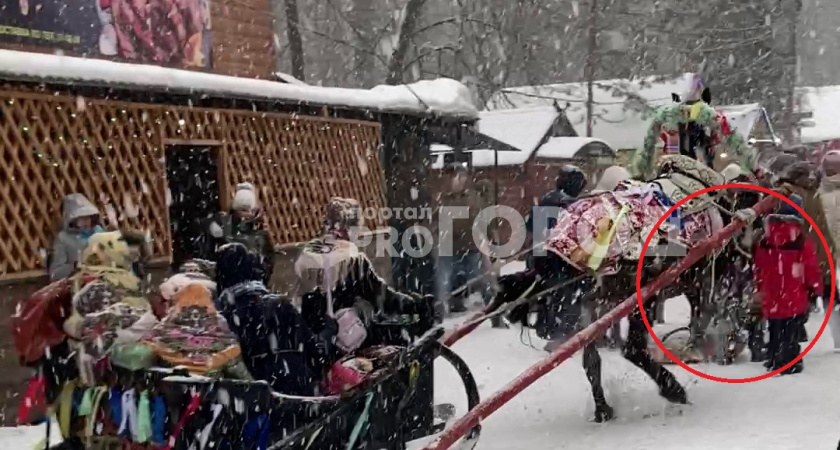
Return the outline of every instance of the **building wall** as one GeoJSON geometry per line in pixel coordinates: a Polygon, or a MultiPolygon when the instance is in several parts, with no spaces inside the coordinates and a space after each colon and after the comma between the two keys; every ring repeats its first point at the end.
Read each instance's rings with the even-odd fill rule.
{"type": "MultiPolygon", "coordinates": [[[[491,182],[498,182],[498,205],[503,205],[515,209],[524,219],[530,212],[532,207],[537,204],[542,196],[555,188],[559,168],[564,164],[575,164],[587,173],[590,182],[588,188],[592,188],[600,175],[600,170],[596,168],[593,161],[583,160],[530,160],[521,166],[511,166],[480,168],[475,169],[473,175],[473,181],[487,180],[491,182]]],[[[437,199],[439,195],[447,187],[448,177],[439,170],[435,170],[432,176],[433,198],[437,199]]],[[[501,224],[500,233],[500,239],[503,244],[512,236],[511,224],[505,221],[501,224]]]]}
{"type": "MultiPolygon", "coordinates": [[[[121,48],[125,42],[137,49],[133,58],[121,52],[114,56],[103,56],[100,35],[104,29],[91,2],[74,13],[76,20],[85,23],[77,24],[56,23],[52,25],[34,24],[25,22],[17,23],[8,17],[0,17],[0,26],[14,26],[18,32],[35,33],[34,27],[50,27],[52,31],[80,37],[80,44],[58,43],[53,40],[28,38],[23,40],[14,38],[11,32],[0,32],[0,48],[40,53],[61,53],[71,56],[106,59],[122,62],[144,63],[196,70],[202,70],[232,76],[269,79],[274,71],[274,19],[269,0],[198,0],[179,4],[196,6],[202,13],[191,16],[192,9],[181,11],[183,17],[197,17],[202,31],[191,35],[201,41],[190,38],[177,39],[171,45],[180,56],[159,63],[150,56],[153,52],[144,50],[143,39],[139,39],[140,33],[121,34],[127,38],[118,38],[116,46],[121,48]],[[197,55],[193,48],[199,48],[206,64],[202,66],[195,62],[197,55]],[[191,44],[200,41],[201,45],[191,44]]],[[[177,28],[163,19],[148,19],[149,28],[144,29],[156,50],[166,47],[164,36],[174,35],[177,28]]],[[[57,11],[62,2],[74,3],[70,8],[76,8],[75,3],[70,0],[45,0],[46,8],[51,7],[57,11]]],[[[121,29],[134,30],[129,22],[123,22],[121,29]]],[[[133,24],[144,22],[138,18],[133,24]]]]}
{"type": "Polygon", "coordinates": [[[275,67],[274,56],[274,18],[269,0],[212,0],[210,4],[213,21],[213,72],[224,75],[254,78],[270,79],[275,67]]]}
{"type": "MultiPolygon", "coordinates": [[[[357,198],[365,207],[383,208],[384,199],[379,158],[380,126],[377,122],[302,116],[247,110],[173,106],[77,97],[52,91],[48,94],[31,92],[24,86],[9,83],[0,88],[0,116],[9,119],[0,121],[0,136],[5,137],[0,152],[4,164],[0,168],[0,243],[0,351],[0,405],[0,421],[11,424],[28,369],[20,367],[12,343],[11,318],[19,301],[46,284],[43,259],[44,249],[49,249],[59,220],[63,195],[81,191],[107,214],[106,222],[117,227],[149,230],[155,243],[152,287],[158,284],[168,268],[172,241],[166,195],[167,180],[162,155],[167,144],[211,146],[219,149],[222,207],[227,206],[235,183],[245,180],[254,182],[265,210],[267,226],[276,243],[298,243],[313,237],[322,231],[324,207],[332,194],[357,198]]],[[[284,251],[275,256],[274,288],[286,292],[292,284],[294,251],[284,251]]],[[[390,259],[371,256],[382,277],[390,279],[390,259]]],[[[367,222],[369,228],[378,228],[381,222],[367,222]]]]}
{"type": "MultiPolygon", "coordinates": [[[[171,254],[171,232],[168,214],[166,169],[163,163],[166,147],[174,143],[197,143],[217,150],[221,207],[226,209],[237,182],[252,181],[265,212],[267,230],[276,244],[306,241],[321,232],[324,208],[332,194],[357,198],[364,207],[381,207],[385,203],[379,162],[380,126],[376,122],[301,116],[249,110],[170,106],[5,90],[0,90],[0,115],[12,119],[0,122],[0,134],[9,137],[5,146],[0,146],[0,155],[5,163],[0,170],[7,180],[21,180],[6,192],[7,215],[0,217],[0,240],[11,244],[0,247],[0,279],[23,275],[43,275],[43,252],[50,247],[64,195],[80,191],[99,206],[106,223],[115,227],[148,230],[154,239],[154,257],[167,260],[171,254]],[[30,198],[41,199],[32,205],[30,198]]],[[[381,227],[382,221],[366,223],[371,230],[381,227]]]]}

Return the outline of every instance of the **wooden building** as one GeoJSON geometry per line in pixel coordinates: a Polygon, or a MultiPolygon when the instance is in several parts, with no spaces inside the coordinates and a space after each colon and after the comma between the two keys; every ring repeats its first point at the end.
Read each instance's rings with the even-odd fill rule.
{"type": "MultiPolygon", "coordinates": [[[[511,207],[524,216],[530,212],[530,208],[547,192],[554,189],[559,169],[566,164],[576,165],[586,172],[593,187],[604,169],[615,163],[616,152],[601,139],[577,137],[561,109],[549,106],[506,110],[480,111],[478,126],[479,132],[504,145],[473,146],[461,149],[460,159],[472,169],[475,181],[487,180],[494,187],[497,204],[511,207]]],[[[435,159],[432,166],[436,177],[445,177],[443,169],[448,161],[455,161],[457,152],[451,146],[437,145],[433,152],[435,159]]],[[[505,242],[510,234],[510,224],[504,224],[500,238],[505,242]]],[[[446,187],[446,179],[436,178],[436,194],[446,187]]]]}
{"type": "MultiPolygon", "coordinates": [[[[192,35],[180,44],[145,42],[143,33],[125,37],[119,19],[80,7],[82,18],[38,21],[19,13],[0,17],[0,194],[0,283],[2,295],[0,390],[15,396],[27,371],[18,367],[10,339],[9,319],[19,299],[46,283],[44,258],[61,221],[63,196],[78,191],[100,206],[106,223],[150,231],[153,240],[155,280],[165,272],[183,231],[178,224],[228,208],[237,182],[252,182],[266,214],[268,231],[279,247],[274,280],[281,289],[288,284],[295,245],[321,233],[324,207],[332,195],[357,198],[366,208],[421,206],[431,198],[425,182],[430,142],[439,141],[457,145],[473,130],[477,114],[466,88],[454,80],[423,81],[407,86],[381,86],[368,90],[317,87],[287,80],[273,74],[271,14],[268,0],[198,2],[203,25],[187,29],[192,35]],[[103,21],[93,37],[78,22],[91,19],[103,21]],[[46,22],[52,30],[37,28],[46,22]],[[134,45],[133,54],[123,47],[134,45]]],[[[430,262],[384,258],[374,260],[387,276],[393,264],[399,284],[410,285],[408,273],[419,265],[431,270],[430,262]]],[[[366,224],[372,230],[388,226],[401,230],[413,224],[375,220],[366,224]]],[[[48,0],[39,13],[55,15],[63,0],[48,0]]],[[[14,401],[5,410],[5,423],[14,419],[14,401]]]]}

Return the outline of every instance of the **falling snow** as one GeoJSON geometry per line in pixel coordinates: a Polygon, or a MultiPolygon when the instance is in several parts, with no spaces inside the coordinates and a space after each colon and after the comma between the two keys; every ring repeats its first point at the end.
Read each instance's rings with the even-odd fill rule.
{"type": "MultiPolygon", "coordinates": [[[[832,167],[832,153],[840,149],[840,1],[500,1],[500,0],[284,0],[282,3],[227,0],[7,1],[0,16],[0,285],[7,288],[7,301],[20,301],[67,267],[69,291],[42,290],[17,306],[3,331],[15,335],[15,345],[1,350],[9,420],[11,402],[33,408],[20,387],[32,372],[18,363],[43,341],[69,337],[70,356],[61,347],[43,347],[43,361],[77,364],[87,378],[96,353],[117,364],[119,350],[140,348],[151,355],[145,373],[190,392],[220,384],[205,353],[234,356],[217,370],[226,377],[264,373],[260,380],[227,380],[214,397],[201,398],[203,413],[219,413],[225,405],[240,416],[266,412],[251,390],[284,404],[307,402],[315,416],[347,399],[346,386],[352,386],[388,359],[364,353],[344,355],[347,339],[367,342],[386,326],[393,341],[413,342],[416,330],[401,324],[442,314],[447,331],[471,316],[460,309],[479,311],[511,279],[497,277],[530,272],[521,258],[502,267],[502,257],[479,255],[478,244],[456,258],[441,254],[440,240],[457,241],[474,232],[442,227],[439,217],[412,218],[408,212],[436,210],[444,201],[502,205],[527,216],[555,194],[569,211],[573,204],[593,206],[552,231],[552,239],[589,234],[641,253],[642,241],[625,242],[620,218],[596,217],[598,203],[576,203],[559,173],[585,173],[582,193],[602,185],[605,168],[636,165],[639,149],[691,114],[667,116],[674,102],[692,101],[699,79],[710,87],[711,104],[728,129],[719,131],[726,143],[711,143],[712,165],[734,163],[738,172],[753,161],[729,161],[741,154],[730,143],[740,136],[764,168],[783,150],[795,161],[821,163],[806,166],[812,179],[821,178],[820,196],[808,191],[803,207],[835,242],[840,238],[840,166],[832,167]],[[131,252],[131,266],[102,268],[85,249],[101,229],[121,230],[127,242],[140,235],[151,248],[131,252]],[[347,242],[354,206],[329,204],[329,198],[356,199],[364,211],[376,211],[389,237],[361,250],[347,242]],[[164,289],[153,283],[193,266],[208,273],[172,289],[158,318],[144,298],[162,302],[164,289]],[[85,194],[93,211],[67,218],[61,201],[72,192],[85,194]],[[432,255],[413,256],[409,236],[432,226],[432,255]],[[461,188],[447,170],[454,161],[470,173],[461,188]],[[475,282],[463,299],[449,296],[455,285],[475,282]],[[188,298],[190,282],[207,288],[188,298]],[[152,346],[149,344],[161,327],[169,331],[152,346]],[[392,255],[373,255],[390,245],[392,255]]],[[[599,351],[606,401],[615,408],[615,419],[603,424],[592,423],[596,408],[580,351],[482,420],[481,449],[836,449],[840,374],[840,314],[804,359],[804,372],[745,384],[715,383],[669,363],[666,367],[685,388],[692,404],[674,406],[661,398],[654,382],[613,348],[636,332],[629,314],[609,329],[599,351]]],[[[740,344],[749,337],[747,319],[782,330],[762,315],[781,314],[799,291],[786,285],[778,299],[761,290],[758,251],[772,226],[763,218],[751,225],[766,234],[743,235],[742,268],[725,261],[722,275],[710,254],[711,277],[671,282],[681,289],[651,325],[658,337],[676,332],[679,352],[687,350],[698,316],[711,319],[706,331],[709,347],[731,337],[740,344]],[[684,293],[727,290],[713,302],[714,318],[692,309],[684,293]]],[[[507,323],[485,323],[450,347],[469,367],[484,401],[546,357],[546,349],[561,345],[507,323]]],[[[467,412],[460,376],[440,358],[434,361],[434,399],[400,385],[400,393],[386,392],[383,382],[364,386],[382,408],[398,407],[410,395],[435,411],[467,412]]],[[[725,349],[693,347],[707,361],[692,366],[702,372],[735,379],[767,373],[748,348],[726,362],[725,349]]],[[[46,436],[47,425],[0,428],[0,442],[7,449],[31,449],[46,436]]],[[[592,305],[592,286],[564,288],[552,300],[564,300],[555,324],[582,307],[586,323],[592,305]]],[[[819,278],[815,262],[773,259],[767,269],[776,280],[819,278]]],[[[612,307],[609,296],[618,294],[619,283],[592,266],[600,313],[612,307]]],[[[828,306],[812,282],[801,296],[817,306],[806,325],[813,340],[828,306]]],[[[644,192],[646,201],[671,197],[672,177],[642,186],[629,184],[625,192],[644,192]]],[[[189,450],[215,450],[212,431],[228,430],[228,420],[195,431],[197,442],[189,450]]],[[[571,271],[594,263],[582,244],[557,261],[571,271]]],[[[357,411],[330,423],[357,423],[363,440],[385,423],[364,423],[357,411]]],[[[712,139],[710,127],[699,132],[687,125],[690,146],[712,139]]],[[[301,427],[301,418],[270,425],[287,437],[301,427]]],[[[502,241],[526,229],[512,220],[495,239],[502,241]]],[[[709,208],[729,221],[736,213],[726,201],[709,208]]],[[[122,408],[136,413],[135,390],[122,394],[122,408]]],[[[137,435],[136,417],[128,412],[119,428],[137,435]]],[[[544,305],[533,301],[522,312],[536,321],[544,305]]],[[[643,266],[650,271],[671,260],[659,255],[643,266]]],[[[659,347],[624,347],[662,358],[659,347]]],[[[50,445],[59,445],[59,424],[50,424],[50,445]]],[[[425,436],[407,446],[418,450],[438,436],[425,436]]],[[[94,254],[101,258],[119,246],[102,244],[94,254]]],[[[540,281],[557,278],[537,265],[540,281]]],[[[540,245],[532,229],[526,245],[540,245]]],[[[793,227],[788,242],[805,234],[793,227]]],[[[403,424],[422,415],[397,416],[403,424]]]]}

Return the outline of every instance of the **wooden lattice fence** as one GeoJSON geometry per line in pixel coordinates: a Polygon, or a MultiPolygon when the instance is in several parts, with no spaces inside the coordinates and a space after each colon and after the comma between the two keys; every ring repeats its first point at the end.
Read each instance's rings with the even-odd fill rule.
{"type": "MultiPolygon", "coordinates": [[[[218,147],[223,208],[228,206],[234,184],[250,180],[258,189],[259,198],[265,208],[269,231],[277,243],[299,242],[311,238],[321,230],[324,205],[332,194],[357,198],[364,206],[383,207],[384,200],[379,158],[379,123],[239,110],[220,110],[118,102],[107,100],[2,90],[0,99],[0,279],[40,274],[44,257],[61,222],[61,206],[63,195],[80,191],[102,208],[107,220],[117,218],[119,225],[149,230],[155,240],[154,255],[166,259],[171,253],[164,151],[167,142],[203,141],[218,147]]],[[[371,229],[382,224],[367,223],[371,229]]]]}

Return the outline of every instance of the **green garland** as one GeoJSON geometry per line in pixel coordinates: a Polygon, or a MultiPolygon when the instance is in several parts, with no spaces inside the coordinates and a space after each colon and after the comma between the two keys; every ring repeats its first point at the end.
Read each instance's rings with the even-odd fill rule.
{"type": "Polygon", "coordinates": [[[646,179],[654,174],[655,166],[656,143],[663,131],[677,131],[680,124],[694,122],[708,128],[713,135],[718,135],[721,141],[717,145],[729,150],[731,160],[737,162],[744,171],[751,172],[755,164],[755,152],[734,129],[730,129],[727,136],[721,128],[721,123],[716,120],[717,111],[706,103],[701,102],[690,106],[683,104],[673,104],[657,108],[654,113],[654,119],[646,134],[642,149],[636,151],[630,165],[631,175],[635,178],[643,177],[646,179]]]}

